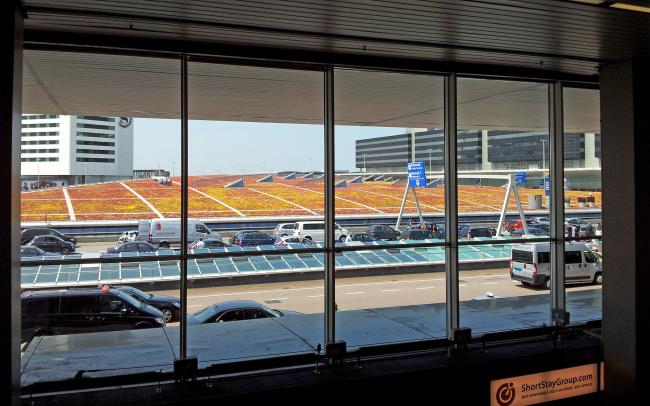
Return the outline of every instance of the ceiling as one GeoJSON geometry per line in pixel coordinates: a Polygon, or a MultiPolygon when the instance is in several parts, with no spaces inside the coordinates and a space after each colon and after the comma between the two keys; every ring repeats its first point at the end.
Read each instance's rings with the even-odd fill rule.
{"type": "MultiPolygon", "coordinates": [[[[23,113],[36,113],[124,116],[178,119],[180,115],[180,62],[176,59],[89,53],[26,50],[24,54],[23,113]]],[[[305,124],[323,124],[324,74],[319,71],[246,66],[198,62],[189,62],[188,67],[188,98],[190,119],[305,124]]],[[[439,76],[349,69],[335,69],[335,124],[411,128],[443,128],[443,78],[439,76]]],[[[459,77],[458,82],[458,128],[526,130],[544,130],[548,128],[548,84],[537,82],[493,80],[459,77]]],[[[565,123],[568,131],[599,131],[599,95],[597,90],[575,88],[565,90],[565,123]]]]}
{"type": "Polygon", "coordinates": [[[400,58],[428,62],[432,69],[449,64],[523,68],[593,77],[601,64],[650,54],[650,15],[558,0],[330,0],[202,0],[170,1],[166,0],[23,0],[26,13],[25,27],[27,42],[48,42],[56,38],[52,33],[67,34],[65,41],[83,43],[93,36],[107,36],[120,47],[134,46],[136,40],[149,39],[155,44],[169,40],[214,45],[217,50],[254,47],[284,51],[298,59],[306,52],[336,54],[343,60],[345,56],[400,58]]]}

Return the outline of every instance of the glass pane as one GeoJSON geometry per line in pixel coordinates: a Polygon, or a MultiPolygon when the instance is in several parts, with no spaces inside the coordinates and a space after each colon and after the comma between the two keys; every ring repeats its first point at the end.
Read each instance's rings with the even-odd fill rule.
{"type": "Polygon", "coordinates": [[[602,231],[601,145],[599,91],[591,89],[564,88],[564,107],[565,139],[564,148],[565,160],[564,183],[565,205],[565,236],[575,241],[564,245],[567,253],[575,254],[580,261],[566,261],[566,307],[572,322],[602,319],[602,231]],[[582,251],[582,257],[578,256],[578,251],[582,251]]]}
{"type": "Polygon", "coordinates": [[[323,72],[191,62],[188,67],[189,99],[189,253],[246,252],[252,254],[268,250],[271,254],[189,259],[188,266],[192,282],[188,291],[188,355],[198,357],[200,366],[237,360],[313,351],[322,340],[323,294],[322,264],[310,253],[300,253],[307,248],[315,248],[316,234],[294,236],[294,224],[323,225],[324,190],[317,185],[322,185],[323,163],[323,72]]]}
{"type": "Polygon", "coordinates": [[[22,261],[35,261],[36,265],[23,265],[20,285],[26,293],[22,298],[23,305],[37,297],[64,300],[63,288],[77,288],[74,294],[92,302],[93,307],[62,314],[54,307],[39,315],[22,314],[23,339],[30,342],[22,348],[27,350],[36,342],[30,365],[23,373],[23,385],[45,380],[72,379],[69,370],[92,370],[89,375],[118,375],[172,368],[178,340],[178,329],[161,328],[179,321],[179,272],[167,272],[169,267],[179,268],[176,260],[157,260],[159,256],[176,254],[173,235],[159,238],[160,223],[179,216],[180,190],[172,172],[174,163],[180,162],[180,66],[177,60],[98,54],[40,51],[25,51],[25,68],[21,146],[21,195],[22,261]],[[100,258],[119,259],[114,263],[65,264],[66,260],[79,258],[93,261],[100,258]],[[143,347],[155,352],[143,358],[143,347]],[[173,247],[169,250],[158,250],[168,243],[173,247]],[[117,302],[130,304],[118,309],[117,302]],[[151,296],[163,291],[166,297],[151,296]],[[71,369],[63,368],[62,359],[71,369]]]}
{"type": "Polygon", "coordinates": [[[410,248],[409,243],[443,243],[440,232],[444,227],[444,125],[443,79],[437,76],[342,69],[335,71],[335,93],[336,221],[339,226],[335,236],[341,246],[355,247],[356,251],[346,251],[336,255],[337,339],[346,341],[349,349],[375,344],[445,337],[445,296],[444,251],[442,247],[410,248]],[[419,175],[408,182],[409,167],[419,175]],[[386,246],[381,249],[364,249],[378,246],[386,246]]]}
{"type": "Polygon", "coordinates": [[[512,239],[545,238],[549,237],[549,204],[545,191],[544,175],[549,165],[548,87],[546,83],[458,78],[458,132],[457,136],[459,237],[461,241],[482,242],[488,240],[495,244],[464,245],[459,248],[460,270],[460,325],[471,328],[474,335],[492,332],[541,326],[549,323],[550,295],[544,290],[546,266],[536,263],[530,250],[548,251],[548,243],[524,244],[507,242],[512,239]],[[510,261],[513,249],[515,254],[528,255],[510,267],[510,261]]]}

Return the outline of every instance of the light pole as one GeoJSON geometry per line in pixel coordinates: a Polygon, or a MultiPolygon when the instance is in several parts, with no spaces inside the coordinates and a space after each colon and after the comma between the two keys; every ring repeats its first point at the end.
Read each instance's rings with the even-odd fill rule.
{"type": "Polygon", "coordinates": [[[363,172],[366,173],[366,154],[363,154],[364,162],[363,168],[363,172]]]}
{"type": "Polygon", "coordinates": [[[432,158],[431,160],[432,153],[432,149],[428,149],[429,157],[429,169],[430,175],[432,172],[432,158]]]}
{"type": "Polygon", "coordinates": [[[543,139],[541,140],[542,144],[542,169],[545,169],[545,143],[548,141],[543,139]]]}

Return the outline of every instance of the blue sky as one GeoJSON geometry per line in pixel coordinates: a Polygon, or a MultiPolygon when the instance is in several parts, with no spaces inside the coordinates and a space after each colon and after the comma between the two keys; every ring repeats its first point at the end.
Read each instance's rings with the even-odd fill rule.
{"type": "MultiPolygon", "coordinates": [[[[254,123],[207,121],[190,121],[189,130],[189,175],[204,174],[274,172],[288,170],[306,171],[323,169],[323,127],[317,125],[254,123]]],[[[135,118],[134,123],[134,169],[160,169],[173,170],[175,175],[180,175],[180,120],[147,119],[135,118]]],[[[405,128],[336,126],[336,170],[355,170],[354,154],[355,140],[404,133],[405,128]]]]}

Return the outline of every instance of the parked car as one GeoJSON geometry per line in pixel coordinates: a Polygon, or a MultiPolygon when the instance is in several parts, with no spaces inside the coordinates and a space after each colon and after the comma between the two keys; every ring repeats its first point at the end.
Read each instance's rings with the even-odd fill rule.
{"type": "Polygon", "coordinates": [[[274,245],[276,239],[267,234],[261,232],[253,231],[240,231],[232,237],[231,243],[234,245],[245,246],[273,245],[274,245]]]}
{"type": "Polygon", "coordinates": [[[111,247],[107,249],[107,254],[117,254],[129,252],[137,252],[141,253],[146,252],[156,252],[158,248],[151,244],[144,242],[141,241],[137,242],[128,242],[123,244],[118,247],[111,247]]]}
{"type": "Polygon", "coordinates": [[[145,292],[131,286],[113,286],[113,288],[121,291],[136,299],[161,311],[164,316],[164,319],[166,323],[177,321],[180,319],[180,299],[176,297],[163,295],[156,295],[145,292]]]}
{"type": "Polygon", "coordinates": [[[77,242],[76,238],[61,233],[56,230],[49,228],[30,228],[22,231],[21,236],[21,245],[24,245],[32,241],[34,237],[41,236],[55,236],[59,238],[64,241],[70,242],[73,246],[77,246],[77,242]]]}
{"type": "Polygon", "coordinates": [[[276,246],[286,246],[289,244],[297,244],[310,245],[317,244],[313,241],[308,239],[295,237],[291,236],[284,236],[286,237],[281,237],[276,240],[274,244],[276,246]]]}
{"type": "Polygon", "coordinates": [[[21,257],[25,258],[42,257],[53,256],[57,256],[59,255],[49,252],[47,252],[36,246],[21,246],[21,257]]]}
{"type": "Polygon", "coordinates": [[[295,223],[280,223],[275,227],[273,232],[273,236],[277,238],[288,236],[292,236],[295,227],[295,223]]]}
{"type": "MultiPolygon", "coordinates": [[[[296,222],[293,235],[295,237],[306,238],[315,241],[324,241],[324,222],[320,221],[307,221],[305,222],[296,222]]],[[[343,228],[335,223],[335,238],[342,242],[345,241],[346,237],[350,234],[349,230],[343,228]]]]}
{"type": "Polygon", "coordinates": [[[489,228],[483,227],[471,227],[467,230],[467,234],[463,235],[463,237],[469,238],[486,237],[490,238],[493,236],[491,231],[489,228]]]}
{"type": "Polygon", "coordinates": [[[385,225],[369,225],[367,233],[375,236],[381,239],[390,240],[394,240],[398,239],[401,233],[393,228],[389,226],[385,225]]]}
{"type": "Polygon", "coordinates": [[[355,242],[353,241],[362,242],[371,242],[379,240],[379,237],[376,236],[368,233],[352,233],[346,238],[345,242],[355,242]]]}
{"type": "Polygon", "coordinates": [[[53,235],[41,235],[33,238],[27,245],[37,247],[47,252],[59,253],[65,255],[67,255],[75,252],[75,248],[74,244],[68,241],[65,241],[58,237],[53,235]]]}
{"type": "Polygon", "coordinates": [[[105,286],[101,288],[83,288],[31,291],[21,293],[21,317],[22,337],[23,341],[30,341],[34,336],[95,332],[141,328],[165,327],[164,316],[160,310],[137,300],[122,291],[105,286]]]}
{"type": "Polygon", "coordinates": [[[300,314],[296,312],[284,311],[273,309],[254,301],[246,300],[234,300],[215,304],[205,308],[191,315],[187,315],[187,324],[189,325],[235,321],[275,317],[280,317],[290,314],[300,314]]]}
{"type": "Polygon", "coordinates": [[[435,238],[434,234],[431,230],[414,229],[410,229],[402,232],[400,236],[400,240],[420,240],[431,239],[435,238]]]}
{"type": "Polygon", "coordinates": [[[542,228],[536,226],[530,225],[531,226],[527,226],[528,233],[526,235],[523,228],[515,230],[511,233],[511,236],[520,237],[525,235],[541,237],[548,236],[549,232],[546,230],[542,228]]]}
{"type": "MultiPolygon", "coordinates": [[[[140,220],[138,223],[138,240],[142,241],[165,248],[169,248],[173,244],[178,244],[181,240],[181,220],[177,218],[171,218],[169,219],[154,219],[140,220]]],[[[187,237],[188,241],[211,238],[221,239],[221,237],[216,231],[212,231],[202,222],[196,219],[188,218],[187,237]]]]}
{"type": "MultiPolygon", "coordinates": [[[[202,248],[221,248],[229,246],[230,245],[217,238],[206,238],[208,239],[203,239],[204,247],[202,248]]],[[[189,244],[189,249],[192,250],[197,249],[197,244],[200,242],[197,240],[198,241],[194,241],[189,244]]]]}

